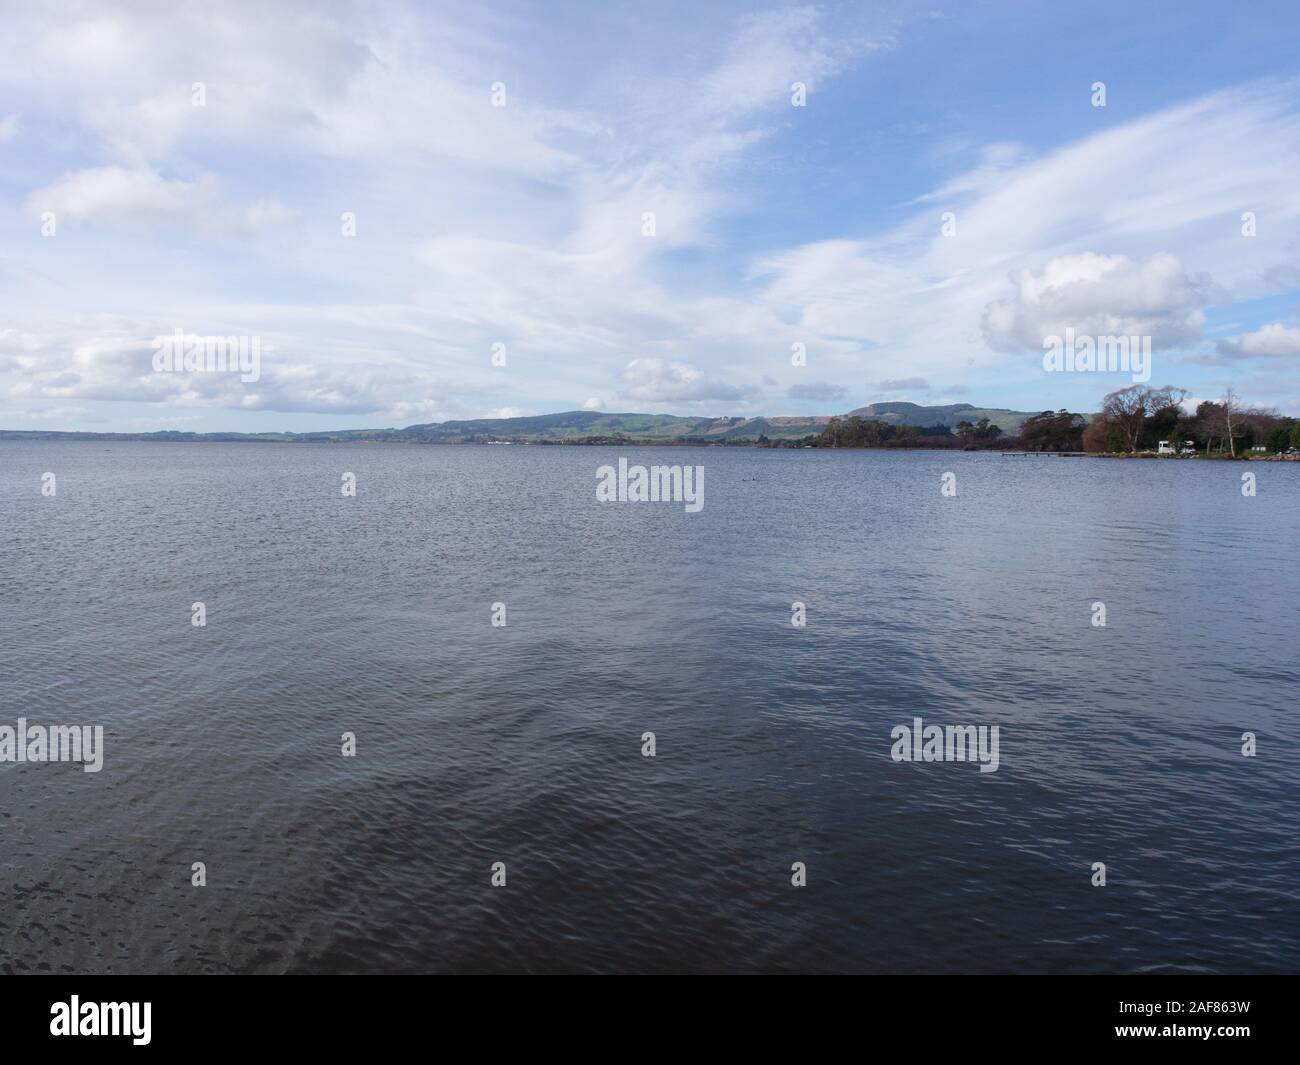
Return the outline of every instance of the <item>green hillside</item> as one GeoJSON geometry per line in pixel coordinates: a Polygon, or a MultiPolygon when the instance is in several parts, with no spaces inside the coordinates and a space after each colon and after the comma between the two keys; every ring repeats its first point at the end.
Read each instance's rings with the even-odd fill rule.
{"type": "Polygon", "coordinates": [[[851,411],[850,415],[899,425],[931,426],[942,425],[951,429],[963,421],[974,423],[985,417],[1008,435],[1014,435],[1024,421],[1039,411],[1018,411],[1002,408],[980,408],[966,403],[928,406],[900,401],[876,403],[851,411]]]}
{"type": "MultiPolygon", "coordinates": [[[[0,439],[62,439],[95,440],[332,442],[377,441],[424,443],[478,443],[499,442],[552,444],[602,442],[685,443],[742,443],[760,440],[795,440],[820,433],[830,420],[830,416],[695,417],[666,414],[610,413],[590,411],[571,412],[510,418],[460,420],[414,425],[405,428],[359,429],[300,433],[198,433],[171,431],[148,433],[109,433],[20,430],[0,431],[0,439]]],[[[999,408],[979,408],[969,404],[926,406],[905,402],[876,403],[851,411],[848,415],[899,425],[954,427],[961,422],[986,418],[1011,436],[1032,413],[999,408]]]]}

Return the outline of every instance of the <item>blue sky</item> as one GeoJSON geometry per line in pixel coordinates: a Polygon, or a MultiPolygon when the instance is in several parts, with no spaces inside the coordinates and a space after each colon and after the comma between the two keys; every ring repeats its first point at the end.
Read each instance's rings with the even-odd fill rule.
{"type": "Polygon", "coordinates": [[[583,408],[716,415],[837,413],[878,400],[1089,410],[1132,375],[1044,372],[1043,339],[1064,332],[1152,337],[1152,383],[1187,387],[1194,402],[1233,387],[1245,401],[1300,415],[1300,74],[1294,5],[993,3],[755,4],[54,4],[9,8],[0,66],[0,427],[98,430],[339,429],[583,408]],[[191,333],[259,338],[260,376],[155,371],[153,337],[191,333]],[[806,86],[806,106],[792,106],[794,83],[806,86]]]}

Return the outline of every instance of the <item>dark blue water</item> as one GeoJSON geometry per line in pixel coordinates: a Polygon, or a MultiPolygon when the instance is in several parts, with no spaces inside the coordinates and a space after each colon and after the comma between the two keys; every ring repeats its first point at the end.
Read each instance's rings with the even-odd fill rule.
{"type": "Polygon", "coordinates": [[[62,764],[0,764],[0,968],[7,972],[488,971],[1256,972],[1300,969],[1299,560],[1300,464],[1001,457],[981,454],[666,449],[22,442],[0,444],[0,720],[104,725],[103,772],[62,764]],[[634,462],[703,464],[706,506],[596,503],[596,468],[623,454],[634,462]],[[928,723],[1000,726],[1000,768],[892,762],[890,730],[919,716],[928,723]],[[790,626],[793,601],[807,603],[807,628],[790,626]],[[1258,757],[1241,756],[1242,732],[1257,733],[1258,757]],[[942,472],[957,473],[957,497],[940,495],[942,472]],[[340,756],[342,732],[357,734],[357,757],[340,756]],[[1258,496],[1240,495],[1245,468],[1258,476],[1258,496]],[[194,861],[207,863],[207,887],[190,886],[194,861]],[[342,472],[357,474],[356,498],[340,495],[342,472]],[[1106,603],[1107,627],[1090,625],[1092,602],[1106,603]],[[507,626],[491,627],[491,603],[506,603],[507,626]],[[790,885],[794,861],[807,863],[807,887],[790,885]],[[39,494],[44,471],[57,473],[57,496],[39,494]],[[194,601],[206,603],[207,627],[189,624],[194,601]],[[657,734],[657,757],[640,755],[645,731],[657,734]],[[506,887],[489,884],[496,861],[507,863],[506,887]],[[1096,861],[1107,863],[1107,886],[1091,886],[1096,861]]]}

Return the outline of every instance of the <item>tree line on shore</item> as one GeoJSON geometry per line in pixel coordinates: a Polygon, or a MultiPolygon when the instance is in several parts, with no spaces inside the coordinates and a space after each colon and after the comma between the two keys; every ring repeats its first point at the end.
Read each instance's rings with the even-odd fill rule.
{"type": "Polygon", "coordinates": [[[1043,411],[1025,420],[1015,435],[1008,435],[985,417],[976,422],[961,421],[955,427],[900,425],[854,416],[832,418],[821,433],[790,440],[758,439],[760,447],[991,449],[1051,452],[1134,453],[1156,450],[1161,440],[1182,451],[1188,441],[1197,452],[1240,455],[1258,447],[1277,454],[1300,448],[1300,420],[1280,415],[1273,409],[1243,406],[1230,389],[1219,401],[1202,401],[1192,414],[1183,407],[1188,391],[1171,386],[1155,388],[1137,384],[1111,392],[1104,398],[1100,412],[1091,417],[1064,409],[1043,411]]]}
{"type": "Polygon", "coordinates": [[[1184,409],[1187,390],[1170,386],[1155,388],[1134,384],[1106,395],[1101,410],[1088,424],[1082,436],[1083,450],[1102,453],[1131,453],[1154,450],[1163,439],[1180,450],[1189,440],[1196,451],[1237,456],[1258,447],[1272,453],[1283,453],[1300,446],[1300,420],[1277,414],[1275,409],[1243,406],[1231,388],[1217,401],[1201,401],[1193,414],[1184,409]]]}

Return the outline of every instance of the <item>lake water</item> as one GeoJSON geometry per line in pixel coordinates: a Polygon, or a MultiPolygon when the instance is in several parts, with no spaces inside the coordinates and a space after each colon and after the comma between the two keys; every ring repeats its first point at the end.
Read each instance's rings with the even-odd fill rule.
{"type": "Polygon", "coordinates": [[[7,972],[488,971],[1251,972],[1300,970],[1300,666],[1300,464],[1106,460],[978,454],[663,448],[0,442],[0,723],[102,724],[104,767],[0,762],[0,970],[7,972]],[[596,502],[597,467],[618,460],[705,466],[705,506],[596,502]],[[1000,766],[891,760],[891,729],[913,721],[1000,727],[1000,766]],[[793,602],[806,603],[807,627],[791,626],[793,602]],[[807,887],[792,887],[792,863],[806,863],[807,887]],[[356,734],[356,757],[341,756],[341,733],[356,734]],[[356,473],[356,497],[340,494],[342,473],[356,473]],[[1244,470],[1259,478],[1254,498],[1241,495],[1244,470]],[[506,886],[490,885],[492,863],[505,862],[506,886]],[[943,473],[956,473],[957,496],[940,494],[943,473]],[[656,757],[642,757],[642,733],[655,732],[656,757]],[[207,887],[190,885],[196,861],[206,863],[207,887]],[[1246,731],[1257,734],[1258,756],[1242,757],[1246,731]],[[40,494],[45,471],[57,474],[57,495],[40,494]],[[1106,863],[1107,886],[1093,887],[1093,862],[1106,863]],[[506,603],[506,626],[490,624],[494,602],[506,603]],[[208,624],[191,625],[191,604],[202,601],[208,624]],[[1093,602],[1105,603],[1107,626],[1093,626],[1093,602]]]}

